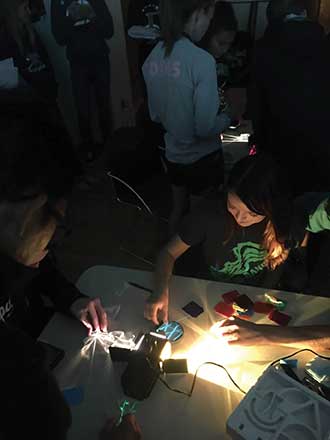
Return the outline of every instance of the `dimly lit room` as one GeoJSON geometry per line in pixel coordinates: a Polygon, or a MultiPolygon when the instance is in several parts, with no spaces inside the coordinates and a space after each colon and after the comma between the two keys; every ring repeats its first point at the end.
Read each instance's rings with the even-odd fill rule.
{"type": "Polygon", "coordinates": [[[330,440],[330,179],[330,0],[0,0],[0,326],[2,386],[0,440],[42,439],[53,440],[330,440]]]}

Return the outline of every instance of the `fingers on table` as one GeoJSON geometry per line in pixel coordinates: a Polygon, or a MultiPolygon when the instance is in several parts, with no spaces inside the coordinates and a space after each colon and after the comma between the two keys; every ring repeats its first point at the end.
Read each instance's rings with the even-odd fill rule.
{"type": "Polygon", "coordinates": [[[95,331],[99,331],[100,327],[99,324],[99,320],[95,304],[95,301],[91,301],[88,306],[88,312],[90,319],[90,320],[95,331]]]}
{"type": "Polygon", "coordinates": [[[103,307],[99,298],[96,298],[89,303],[87,309],[88,315],[90,319],[89,320],[92,325],[94,330],[98,332],[101,328],[102,331],[107,331],[108,325],[108,320],[107,315],[103,307]]]}
{"type": "Polygon", "coordinates": [[[144,314],[145,318],[151,321],[156,325],[159,325],[158,319],[157,317],[158,313],[159,305],[155,303],[147,303],[145,306],[145,310],[144,314]]]}
{"type": "Polygon", "coordinates": [[[88,329],[88,335],[90,336],[93,330],[93,327],[89,319],[88,313],[89,313],[87,309],[86,310],[82,312],[80,320],[83,325],[88,329]]]}
{"type": "Polygon", "coordinates": [[[94,300],[94,303],[95,307],[98,317],[99,325],[102,331],[107,331],[108,327],[108,318],[106,313],[103,307],[99,298],[98,298],[94,300]]]}
{"type": "Polygon", "coordinates": [[[166,304],[165,303],[160,311],[159,316],[160,314],[161,320],[162,322],[167,323],[168,321],[168,305],[166,304]]]}

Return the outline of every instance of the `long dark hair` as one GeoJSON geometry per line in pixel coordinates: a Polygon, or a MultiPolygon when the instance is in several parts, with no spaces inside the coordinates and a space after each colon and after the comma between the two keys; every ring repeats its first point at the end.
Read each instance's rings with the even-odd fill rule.
{"type": "Polygon", "coordinates": [[[208,47],[213,37],[218,35],[221,31],[233,32],[237,33],[238,27],[238,23],[232,4],[227,1],[218,1],[215,5],[215,10],[214,15],[209,28],[207,32],[200,43],[200,47],[206,48],[208,47]]]}
{"type": "Polygon", "coordinates": [[[166,51],[166,56],[170,55],[176,42],[181,38],[184,31],[185,26],[194,12],[201,9],[207,10],[214,5],[214,0],[161,0],[160,6],[161,35],[166,51]]]}
{"type": "MultiPolygon", "coordinates": [[[[230,174],[227,186],[227,192],[236,194],[251,211],[266,217],[266,225],[264,233],[263,247],[267,252],[265,264],[273,270],[289,256],[285,244],[290,238],[292,210],[292,198],[287,178],[281,171],[278,166],[270,156],[265,154],[256,154],[258,155],[246,157],[235,164],[230,174]]],[[[228,214],[226,241],[230,240],[231,236],[238,225],[230,214],[228,214]]]]}

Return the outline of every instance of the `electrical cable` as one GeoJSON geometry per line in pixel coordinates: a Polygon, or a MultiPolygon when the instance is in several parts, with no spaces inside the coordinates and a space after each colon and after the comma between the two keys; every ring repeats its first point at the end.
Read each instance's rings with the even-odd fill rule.
{"type": "Polygon", "coordinates": [[[153,213],[149,206],[147,204],[139,194],[126,182],[118,177],[114,175],[110,172],[108,172],[107,175],[114,180],[118,181],[120,183],[125,187],[131,191],[142,204],[151,216],[153,213]]]}
{"type": "Polygon", "coordinates": [[[274,361],[269,365],[270,367],[275,365],[281,361],[281,360],[285,360],[297,355],[303,352],[308,352],[312,353],[316,356],[323,359],[328,360],[330,360],[330,357],[324,356],[319,354],[311,349],[301,349],[285,357],[282,357],[274,361]]]}
{"type": "Polygon", "coordinates": [[[205,362],[198,367],[195,373],[190,391],[191,392],[187,392],[180,390],[172,388],[163,378],[159,377],[159,380],[171,391],[191,397],[195,388],[199,370],[204,366],[207,365],[211,365],[215,366],[224,370],[231,381],[234,385],[241,393],[246,394],[246,391],[245,391],[237,384],[228,371],[225,367],[219,364],[212,362],[205,362]]]}
{"type": "MultiPolygon", "coordinates": [[[[188,392],[176,389],[171,387],[166,381],[166,380],[161,377],[159,377],[160,382],[168,389],[173,392],[181,394],[186,396],[191,397],[195,388],[199,370],[206,365],[212,365],[220,368],[224,370],[231,381],[238,390],[244,394],[248,393],[242,389],[235,381],[225,367],[219,364],[212,362],[205,362],[198,367],[195,373],[190,391],[188,392]]],[[[308,352],[312,353],[316,356],[326,360],[330,360],[330,357],[324,356],[319,354],[311,349],[301,349],[287,356],[278,359],[272,362],[269,366],[270,367],[274,366],[282,360],[285,360],[295,356],[303,352],[308,352]]]]}

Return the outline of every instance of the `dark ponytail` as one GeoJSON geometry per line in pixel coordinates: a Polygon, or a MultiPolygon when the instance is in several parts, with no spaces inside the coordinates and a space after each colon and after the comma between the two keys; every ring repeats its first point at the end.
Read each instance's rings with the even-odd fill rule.
{"type": "Polygon", "coordinates": [[[161,0],[160,7],[161,35],[164,45],[166,53],[166,57],[170,55],[176,42],[181,38],[187,23],[194,12],[202,9],[207,10],[214,5],[214,0],[161,0]]]}

